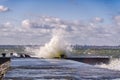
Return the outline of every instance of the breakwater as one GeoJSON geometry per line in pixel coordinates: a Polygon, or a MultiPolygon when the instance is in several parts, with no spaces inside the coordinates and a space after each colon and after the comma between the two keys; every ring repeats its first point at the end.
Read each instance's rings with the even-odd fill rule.
{"type": "Polygon", "coordinates": [[[3,79],[4,80],[52,80],[50,79],[59,80],[106,80],[104,79],[108,80],[117,79],[115,80],[119,79],[118,80],[120,79],[120,71],[117,71],[111,70],[95,67],[94,66],[79,62],[71,60],[61,59],[47,59],[31,58],[13,58],[15,59],[11,59],[11,69],[8,71],[7,72],[3,79]]]}
{"type": "Polygon", "coordinates": [[[4,75],[7,71],[10,65],[10,58],[5,57],[1,57],[0,60],[0,80],[2,80],[2,79],[4,75]]]}

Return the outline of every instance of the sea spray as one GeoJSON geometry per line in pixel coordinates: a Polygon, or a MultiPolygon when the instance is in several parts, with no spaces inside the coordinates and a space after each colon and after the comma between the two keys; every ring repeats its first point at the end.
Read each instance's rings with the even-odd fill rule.
{"type": "Polygon", "coordinates": [[[26,47],[26,51],[32,52],[34,54],[31,56],[42,58],[56,58],[54,57],[60,58],[61,55],[66,55],[64,56],[69,55],[70,52],[68,52],[72,49],[68,46],[66,45],[68,45],[64,37],[64,31],[60,30],[56,31],[58,32],[54,31],[51,39],[51,40],[43,46],[40,47],[35,49],[27,48],[26,47]]]}
{"type": "Polygon", "coordinates": [[[112,59],[109,64],[106,64],[94,65],[101,68],[105,68],[113,70],[117,70],[118,71],[119,70],[120,72],[120,59],[112,59]]]}

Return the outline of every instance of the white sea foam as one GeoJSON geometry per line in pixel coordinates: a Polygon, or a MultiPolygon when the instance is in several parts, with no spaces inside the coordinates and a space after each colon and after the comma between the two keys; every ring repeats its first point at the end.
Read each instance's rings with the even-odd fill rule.
{"type": "Polygon", "coordinates": [[[103,68],[105,68],[113,70],[117,70],[118,71],[119,70],[120,72],[120,59],[112,59],[109,64],[105,64],[95,65],[95,66],[103,68]]]}

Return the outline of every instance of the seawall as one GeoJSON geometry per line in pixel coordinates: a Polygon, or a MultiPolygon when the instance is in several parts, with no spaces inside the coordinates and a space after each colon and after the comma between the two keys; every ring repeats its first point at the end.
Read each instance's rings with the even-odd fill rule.
{"type": "Polygon", "coordinates": [[[2,78],[7,71],[10,65],[10,58],[4,57],[0,57],[0,80],[2,80],[2,78]]]}

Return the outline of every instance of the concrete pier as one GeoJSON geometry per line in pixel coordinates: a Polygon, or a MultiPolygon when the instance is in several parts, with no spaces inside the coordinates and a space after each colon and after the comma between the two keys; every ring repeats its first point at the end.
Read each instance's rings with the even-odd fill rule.
{"type": "Polygon", "coordinates": [[[15,58],[11,60],[11,68],[5,75],[3,79],[4,80],[110,80],[114,79],[119,80],[120,78],[120,71],[116,71],[105,69],[94,67],[94,66],[83,63],[70,60],[62,59],[45,59],[29,58],[15,58]]]}

